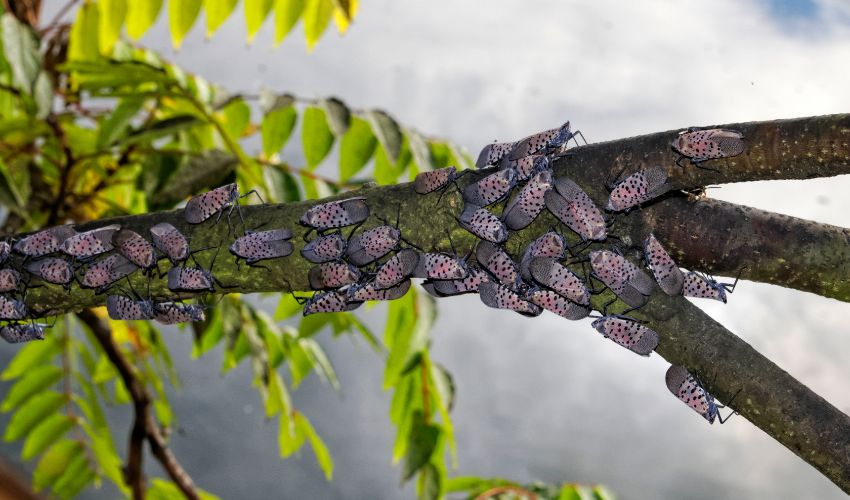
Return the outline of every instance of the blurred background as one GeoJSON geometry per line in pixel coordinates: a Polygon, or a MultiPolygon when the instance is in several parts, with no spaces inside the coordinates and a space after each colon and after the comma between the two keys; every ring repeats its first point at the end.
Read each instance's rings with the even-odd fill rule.
{"type": "MultiPolygon", "coordinates": [[[[507,1],[477,2],[377,0],[363,3],[354,24],[344,37],[329,33],[309,55],[298,33],[273,50],[269,23],[248,47],[241,13],[231,19],[208,41],[199,23],[176,52],[172,49],[164,18],[142,41],[181,65],[234,92],[256,92],[265,87],[309,97],[337,95],[353,106],[386,108],[401,122],[428,134],[451,139],[473,153],[492,140],[513,140],[569,120],[591,143],[683,127],[847,112],[850,108],[850,4],[836,0],[750,0],[619,2],[507,1]]],[[[505,476],[522,481],[603,483],[622,498],[842,498],[842,492],[801,460],[739,416],[722,426],[709,424],[667,392],[663,377],[668,364],[658,356],[643,359],[600,337],[586,321],[571,323],[549,314],[533,319],[485,308],[475,296],[440,300],[431,356],[454,375],[458,394],[453,414],[461,475],[505,476]]],[[[167,336],[184,388],[171,396],[180,431],[171,438],[174,450],[198,485],[225,498],[410,498],[414,487],[399,487],[400,470],[390,463],[394,430],[388,420],[389,394],[382,391],[383,361],[367,344],[348,338],[319,337],[337,369],[342,387],[338,394],[312,376],[294,394],[295,406],[309,416],[337,462],[332,483],[325,480],[310,451],[285,461],[278,457],[276,422],[266,423],[247,363],[222,378],[220,348],[197,361],[190,361],[191,334],[170,329],[167,336]]],[[[724,325],[844,412],[850,411],[850,366],[843,360],[850,351],[849,304],[775,286],[742,282],[727,303],[695,302],[724,325]]],[[[829,179],[746,183],[709,190],[709,196],[840,226],[850,227],[850,177],[829,179]]],[[[122,454],[130,419],[125,406],[112,413],[114,436],[122,454]]],[[[358,315],[380,330],[386,309],[379,306],[358,315]]],[[[85,498],[113,498],[115,490],[86,491],[85,498]]],[[[296,147],[285,150],[285,161],[303,164],[296,147]]],[[[0,364],[12,357],[14,346],[0,346],[0,364]]],[[[64,2],[50,1],[44,18],[48,18],[64,2]]],[[[4,445],[4,455],[17,460],[15,447],[4,445]]]]}

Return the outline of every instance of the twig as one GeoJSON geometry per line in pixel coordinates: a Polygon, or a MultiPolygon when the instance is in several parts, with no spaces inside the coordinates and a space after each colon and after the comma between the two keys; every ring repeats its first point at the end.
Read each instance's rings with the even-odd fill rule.
{"type": "Polygon", "coordinates": [[[59,191],[55,200],[51,207],[47,221],[47,225],[55,225],[58,221],[66,192],[70,171],[74,164],[73,154],[64,131],[54,115],[47,117],[46,122],[51,128],[60,144],[65,158],[65,161],[61,168],[59,191]]]}

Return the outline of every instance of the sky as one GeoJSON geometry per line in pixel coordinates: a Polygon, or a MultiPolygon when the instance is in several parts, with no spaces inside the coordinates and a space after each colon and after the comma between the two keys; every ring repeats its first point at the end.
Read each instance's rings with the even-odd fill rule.
{"type": "MultiPolygon", "coordinates": [[[[248,47],[242,17],[231,18],[211,40],[204,40],[202,26],[195,27],[179,52],[173,51],[163,22],[141,41],[187,68],[233,91],[253,92],[265,87],[309,97],[336,95],[354,107],[387,109],[403,124],[428,134],[452,139],[473,153],[492,140],[513,140],[569,120],[592,142],[695,126],[838,113],[850,110],[850,6],[839,0],[807,0],[592,2],[559,1],[419,2],[377,0],[363,3],[356,22],[344,37],[329,32],[308,55],[300,29],[278,49],[273,49],[269,24],[248,47]]],[[[440,317],[433,331],[433,358],[454,374],[458,395],[453,413],[459,452],[459,473],[551,482],[605,483],[623,498],[843,498],[843,494],[820,474],[741,417],[713,427],[669,394],[663,380],[668,364],[657,355],[643,359],[601,338],[586,321],[571,322],[546,314],[534,320],[485,308],[475,296],[440,301],[440,317]]],[[[172,398],[182,429],[172,444],[197,483],[224,498],[298,496],[317,498],[410,498],[412,491],[398,487],[399,470],[390,464],[393,431],[387,417],[389,394],[380,391],[383,361],[362,343],[320,337],[340,373],[340,394],[310,378],[295,394],[295,402],[327,440],[337,463],[334,482],[325,483],[309,452],[285,461],[277,457],[276,424],[264,422],[247,366],[220,378],[220,352],[180,366],[184,389],[172,398]]],[[[770,285],[742,282],[726,304],[702,301],[694,303],[844,412],[850,411],[850,394],[844,387],[850,371],[842,353],[850,352],[846,303],[770,285]]],[[[709,191],[713,197],[845,227],[850,225],[850,177],[743,183],[709,191]]],[[[175,359],[189,359],[190,335],[176,332],[169,339],[175,359]]],[[[296,141],[284,151],[284,159],[296,165],[302,160],[296,141]]],[[[384,315],[379,306],[363,316],[380,331],[384,315]]]]}

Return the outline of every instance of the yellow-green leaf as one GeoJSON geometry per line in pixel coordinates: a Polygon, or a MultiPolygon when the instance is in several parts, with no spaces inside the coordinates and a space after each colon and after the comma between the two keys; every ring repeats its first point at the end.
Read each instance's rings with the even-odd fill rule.
{"type": "Polygon", "coordinates": [[[218,112],[223,128],[233,142],[238,142],[241,138],[250,122],[250,118],[251,112],[250,108],[243,99],[237,99],[228,103],[222,110],[218,112]]]}
{"type": "Polygon", "coordinates": [[[206,37],[212,36],[214,33],[232,13],[238,1],[239,0],[205,0],[204,5],[206,16],[207,24],[206,37]]]}
{"type": "Polygon", "coordinates": [[[301,17],[305,6],[306,0],[275,0],[274,8],[275,12],[274,20],[275,26],[275,45],[279,45],[288,34],[301,17]]]}
{"type": "Polygon", "coordinates": [[[367,121],[355,116],[352,120],[350,127],[343,137],[340,146],[340,181],[345,182],[359,172],[368,162],[373,155],[377,145],[377,139],[373,133],[367,121]]]}
{"type": "Polygon", "coordinates": [[[329,126],[323,109],[316,107],[308,107],[304,112],[302,128],[302,141],[304,153],[308,168],[312,170],[317,167],[330,151],[334,142],[334,136],[329,126]]]}
{"type": "Polygon", "coordinates": [[[333,14],[334,8],[333,0],[307,0],[304,9],[304,16],[305,34],[307,43],[308,51],[311,51],[327,27],[333,14]]]}
{"type": "Polygon", "coordinates": [[[127,34],[132,38],[137,40],[142,37],[145,33],[154,23],[161,9],[163,0],[128,0],[128,9],[126,18],[127,34]]]}
{"type": "Polygon", "coordinates": [[[245,0],[245,14],[248,42],[251,43],[271,10],[273,4],[273,0],[245,0]]]}
{"type": "Polygon", "coordinates": [[[123,23],[128,9],[127,0],[99,0],[97,4],[99,12],[99,36],[98,40],[100,53],[106,56],[111,54],[114,43],[118,40],[123,23]]]}
{"type": "Polygon", "coordinates": [[[169,0],[168,5],[169,24],[173,45],[176,49],[180,47],[185,36],[189,32],[196,20],[200,11],[202,0],[169,0]]]}
{"type": "Polygon", "coordinates": [[[48,365],[41,366],[29,371],[14,384],[4,399],[0,410],[6,412],[20,405],[35,394],[38,393],[56,383],[62,377],[62,370],[57,366],[48,365]]]}
{"type": "Polygon", "coordinates": [[[326,445],[317,433],[307,418],[300,413],[296,413],[294,417],[296,427],[299,434],[306,436],[310,443],[316,458],[317,462],[324,473],[327,480],[331,480],[333,476],[334,463],[326,445]]]}
{"type": "Polygon", "coordinates": [[[332,131],[337,136],[341,136],[347,131],[351,121],[351,112],[345,103],[339,99],[334,97],[319,100],[320,104],[327,114],[327,118],[332,131]]]}
{"type": "Polygon", "coordinates": [[[439,427],[426,423],[421,411],[415,410],[412,416],[412,426],[408,435],[408,443],[403,466],[402,481],[407,481],[421,468],[430,461],[431,456],[436,448],[440,432],[439,427]]]}
{"type": "Polygon", "coordinates": [[[402,148],[403,136],[400,128],[396,121],[386,113],[380,110],[372,110],[365,113],[366,118],[372,126],[373,131],[386,152],[390,162],[396,163],[402,148]]]}
{"type": "Polygon", "coordinates": [[[77,16],[72,26],[69,39],[68,56],[68,61],[89,61],[96,60],[99,56],[99,44],[98,40],[99,26],[99,15],[97,5],[93,3],[86,2],[77,10],[77,16]]]}
{"type": "Polygon", "coordinates": [[[268,158],[279,152],[286,143],[290,136],[297,121],[297,111],[292,105],[272,110],[264,116],[261,126],[261,132],[263,147],[263,153],[268,158]]]}
{"type": "Polygon", "coordinates": [[[61,407],[65,401],[65,397],[62,394],[55,391],[45,391],[29,400],[14,413],[6,429],[4,436],[4,440],[9,441],[14,441],[22,437],[27,434],[46,417],[52,414],[61,407]]]}
{"type": "MultiPolygon", "coordinates": [[[[90,472],[88,464],[89,459],[85,453],[80,453],[74,455],[69,461],[65,469],[61,473],[52,486],[53,492],[60,496],[66,492],[70,492],[70,486],[80,478],[90,472]]],[[[70,498],[70,495],[65,495],[65,498],[70,498]]]]}
{"type": "Polygon", "coordinates": [[[58,352],[60,347],[58,343],[49,338],[48,340],[37,342],[31,342],[22,347],[7,366],[0,376],[0,380],[10,380],[18,377],[26,373],[32,368],[40,365],[46,362],[46,360],[58,352]]]}
{"type": "Polygon", "coordinates": [[[24,443],[21,456],[25,460],[29,460],[42,452],[51,444],[55,442],[69,430],[73,427],[74,421],[67,415],[63,413],[54,413],[37,425],[27,437],[24,443]]]}
{"type": "Polygon", "coordinates": [[[302,307],[294,297],[292,294],[281,294],[281,298],[274,315],[274,320],[281,320],[286,319],[301,311],[302,307]]]}
{"type": "Polygon", "coordinates": [[[63,439],[52,446],[42,457],[39,461],[33,473],[33,486],[37,492],[49,485],[62,474],[63,471],[67,469],[68,465],[84,451],[83,445],[74,440],[63,439]]]}
{"type": "Polygon", "coordinates": [[[359,7],[359,0],[334,0],[335,5],[336,7],[334,11],[334,20],[337,26],[339,33],[345,33],[349,27],[359,7]]]}

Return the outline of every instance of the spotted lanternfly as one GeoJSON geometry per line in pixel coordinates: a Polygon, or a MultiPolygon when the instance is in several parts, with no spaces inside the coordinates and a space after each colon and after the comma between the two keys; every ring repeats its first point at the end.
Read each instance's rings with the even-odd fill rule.
{"type": "Polygon", "coordinates": [[[536,257],[551,257],[557,260],[563,259],[566,250],[567,244],[563,236],[553,231],[549,231],[532,242],[526,249],[520,263],[520,274],[524,280],[529,281],[532,279],[530,268],[532,260],[536,257]]]}
{"type": "Polygon", "coordinates": [[[451,166],[446,168],[418,173],[414,181],[414,190],[419,194],[428,194],[446,187],[458,177],[456,168],[451,166]]]}
{"type": "Polygon", "coordinates": [[[189,255],[189,245],[187,240],[177,228],[168,223],[159,223],[150,228],[153,239],[154,245],[158,250],[167,256],[173,265],[186,260],[189,255]]]}
{"type": "Polygon", "coordinates": [[[70,225],[64,225],[50,228],[43,230],[25,237],[18,241],[13,245],[13,249],[19,253],[31,257],[38,257],[59,251],[64,241],[77,233],[70,225]]]}
{"type": "Polygon", "coordinates": [[[318,236],[307,243],[302,249],[300,253],[304,258],[313,263],[320,263],[338,260],[345,252],[347,242],[341,234],[337,233],[326,235],[318,236]]]}
{"type": "Polygon", "coordinates": [[[4,241],[0,241],[0,264],[2,264],[9,258],[11,251],[11,246],[8,242],[4,241]]]}
{"type": "Polygon", "coordinates": [[[504,199],[510,192],[516,184],[516,172],[510,168],[505,170],[500,170],[466,186],[463,191],[463,198],[466,203],[478,207],[485,207],[504,199]]]}
{"type": "Polygon", "coordinates": [[[531,224],[537,216],[545,207],[545,194],[552,188],[553,176],[551,170],[541,170],[533,176],[521,190],[517,196],[507,205],[502,216],[502,219],[507,227],[512,230],[519,230],[524,228],[531,224]]]}
{"type": "Polygon", "coordinates": [[[364,266],[384,256],[393,250],[398,246],[401,236],[400,230],[387,225],[381,225],[366,231],[349,239],[346,251],[349,261],[357,266],[364,266]]]}
{"type": "Polygon", "coordinates": [[[684,279],[684,275],[678,267],[671,257],[661,245],[651,232],[644,243],[644,253],[647,265],[653,274],[657,282],[664,293],[673,296],[683,294],[684,279]]]}
{"type": "Polygon", "coordinates": [[[523,182],[528,180],[536,173],[542,170],[550,169],[550,160],[545,154],[534,154],[515,160],[508,160],[507,157],[503,159],[499,166],[500,169],[510,169],[516,172],[517,183],[523,182]]]}
{"type": "Polygon", "coordinates": [[[514,142],[508,142],[498,143],[494,142],[485,146],[480,153],[476,163],[476,168],[482,168],[489,165],[494,165],[497,163],[511,151],[514,146],[514,142]]]}
{"type": "Polygon", "coordinates": [[[137,270],[137,266],[122,255],[114,254],[92,263],[86,271],[81,281],[81,285],[85,287],[102,289],[137,270]]]}
{"type": "Polygon", "coordinates": [[[343,262],[336,261],[323,263],[310,269],[308,276],[311,288],[315,290],[336,289],[356,282],[360,279],[361,273],[359,269],[350,264],[343,262]]]}
{"type": "Polygon", "coordinates": [[[255,189],[244,195],[240,195],[238,187],[236,183],[231,183],[214,189],[200,195],[194,197],[187,202],[184,211],[185,220],[191,224],[198,224],[208,219],[219,212],[219,219],[225,208],[230,207],[231,213],[234,207],[238,209],[237,200],[248,196],[251,194],[257,194],[255,189]]]}
{"type": "Polygon", "coordinates": [[[455,280],[429,280],[422,284],[432,295],[439,297],[443,297],[459,295],[469,293],[477,293],[481,283],[491,281],[486,272],[478,268],[470,267],[466,278],[455,280]]]}
{"type": "Polygon", "coordinates": [[[34,340],[44,340],[46,325],[34,323],[13,323],[0,327],[0,336],[7,342],[13,344],[27,342],[34,340]]]}
{"type": "Polygon", "coordinates": [[[671,144],[674,151],[685,157],[689,157],[694,164],[710,159],[733,157],[741,154],[745,149],[743,134],[737,131],[725,129],[716,129],[696,130],[691,129],[681,133],[671,144]]]}
{"type": "Polygon", "coordinates": [[[658,344],[659,340],[658,333],[642,325],[638,322],[624,317],[613,315],[608,315],[595,320],[592,325],[597,331],[618,344],[642,356],[649,356],[658,344]]]}
{"type": "Polygon", "coordinates": [[[490,212],[485,208],[477,208],[474,206],[467,206],[458,219],[459,222],[462,227],[480,238],[495,243],[502,243],[508,239],[508,232],[504,223],[495,215],[490,212]]]}
{"type": "Polygon", "coordinates": [[[205,313],[202,305],[194,304],[187,304],[187,305],[171,302],[158,302],[153,304],[153,319],[159,323],[169,325],[190,322],[198,322],[206,320],[205,313]]]}
{"type": "Polygon", "coordinates": [[[112,239],[112,243],[121,255],[137,266],[146,269],[152,268],[156,263],[156,258],[154,248],[147,240],[137,233],[128,229],[122,229],[114,233],[112,239]]]}
{"type": "Polygon", "coordinates": [[[590,313],[590,308],[573,302],[551,290],[546,290],[538,288],[532,288],[527,293],[528,299],[533,303],[569,320],[579,320],[587,317],[590,313]]]}
{"type": "Polygon", "coordinates": [[[664,193],[669,188],[666,184],[667,174],[664,168],[660,166],[653,166],[635,173],[629,176],[614,187],[610,194],[606,209],[612,211],[625,211],[648,201],[664,193]]]}
{"type": "Polygon", "coordinates": [[[523,157],[540,152],[545,152],[551,149],[556,149],[565,146],[567,142],[580,132],[571,132],[569,120],[560,127],[548,130],[531,135],[515,143],[508,157],[512,160],[517,160],[523,157]]]}
{"type": "Polygon", "coordinates": [[[116,295],[111,295],[107,297],[106,304],[108,314],[111,319],[116,320],[146,320],[153,319],[154,315],[154,309],[153,302],[146,300],[134,300],[124,296],[116,295]]]}
{"type": "Polygon", "coordinates": [[[75,257],[79,259],[86,259],[95,256],[113,249],[112,238],[115,233],[120,229],[120,225],[111,225],[80,233],[66,239],[62,244],[62,251],[67,254],[75,257]]]}
{"type": "Polygon", "coordinates": [[[537,257],[531,260],[530,268],[530,272],[535,281],[551,289],[562,296],[576,303],[583,305],[589,305],[589,291],[584,282],[574,273],[564,266],[557,262],[556,258],[546,257],[537,257]]]}
{"type": "Polygon", "coordinates": [[[546,206],[553,215],[575,232],[585,241],[591,240],[600,241],[607,239],[606,225],[602,214],[587,194],[572,180],[565,178],[556,179],[554,184],[556,189],[547,191],[544,197],[546,206]]]}
{"type": "Polygon", "coordinates": [[[303,309],[303,315],[305,316],[316,313],[327,312],[341,312],[354,310],[362,304],[362,302],[349,302],[346,291],[339,291],[334,290],[325,292],[319,292],[313,295],[306,303],[303,309]]]}
{"type": "Polygon", "coordinates": [[[519,283],[519,271],[517,265],[505,251],[500,247],[490,242],[483,241],[478,244],[476,251],[476,260],[495,277],[501,282],[510,288],[515,289],[519,283]]]}
{"type": "Polygon", "coordinates": [[[27,315],[27,311],[26,304],[22,301],[1,295],[0,296],[0,319],[11,320],[17,320],[24,319],[27,315]]]}
{"type": "Polygon", "coordinates": [[[172,267],[168,272],[168,288],[173,291],[214,291],[213,280],[212,276],[210,272],[200,267],[194,266],[190,267],[172,267]]]}
{"type": "Polygon", "coordinates": [[[357,197],[344,200],[319,204],[312,207],[304,213],[300,220],[300,224],[319,230],[339,228],[363,222],[369,215],[369,208],[365,201],[366,197],[357,197]]]}
{"type": "Polygon", "coordinates": [[[413,277],[446,280],[452,280],[465,278],[468,272],[465,263],[461,260],[451,255],[443,253],[425,253],[420,255],[418,263],[413,273],[413,277]]]}
{"type": "Polygon", "coordinates": [[[611,251],[605,250],[598,250],[589,253],[590,261],[594,275],[607,286],[621,299],[631,307],[639,307],[646,303],[646,296],[652,293],[652,279],[636,266],[621,256],[611,251]]]}
{"type": "Polygon", "coordinates": [[[716,403],[714,397],[706,391],[698,379],[689,373],[686,368],[676,365],[671,365],[666,374],[666,384],[671,393],[682,401],[708,421],[712,425],[716,418],[722,425],[729,417],[725,419],[720,415],[719,410],[723,405],[716,403]]]}
{"type": "Polygon", "coordinates": [[[383,264],[379,268],[376,273],[373,283],[374,289],[381,290],[393,287],[397,285],[412,275],[416,268],[420,259],[420,255],[417,251],[410,249],[401,249],[383,264]]]}
{"type": "Polygon", "coordinates": [[[492,281],[481,282],[478,289],[482,302],[489,307],[500,309],[509,309],[525,316],[533,317],[541,314],[542,310],[541,306],[528,301],[516,292],[505,286],[492,281]]]}
{"type": "Polygon", "coordinates": [[[726,303],[727,299],[726,293],[732,293],[737,285],[738,279],[736,278],[735,282],[731,284],[727,283],[720,283],[710,277],[697,272],[692,272],[684,273],[684,282],[682,290],[682,294],[687,297],[714,299],[726,303]]]}
{"type": "Polygon", "coordinates": [[[18,289],[21,282],[21,276],[19,272],[10,268],[5,269],[0,269],[0,292],[10,292],[18,289]]]}
{"type": "Polygon", "coordinates": [[[249,265],[253,264],[264,259],[283,257],[290,255],[294,249],[293,244],[286,240],[292,239],[292,232],[287,228],[277,229],[258,232],[248,232],[243,236],[236,239],[229,248],[230,252],[240,258],[244,258],[249,265]]]}
{"type": "Polygon", "coordinates": [[[406,294],[411,285],[411,280],[407,279],[390,288],[378,289],[374,286],[374,282],[356,284],[348,288],[347,293],[349,302],[380,301],[397,300],[406,294]]]}
{"type": "Polygon", "coordinates": [[[29,262],[24,266],[27,271],[47,282],[55,284],[67,285],[73,280],[74,274],[73,269],[68,261],[62,258],[45,258],[40,260],[29,262]]]}

